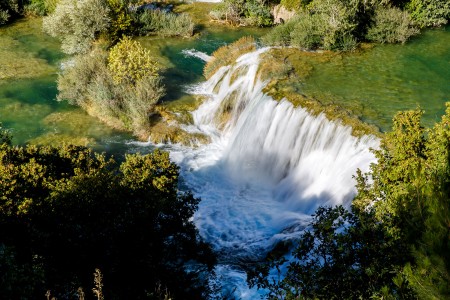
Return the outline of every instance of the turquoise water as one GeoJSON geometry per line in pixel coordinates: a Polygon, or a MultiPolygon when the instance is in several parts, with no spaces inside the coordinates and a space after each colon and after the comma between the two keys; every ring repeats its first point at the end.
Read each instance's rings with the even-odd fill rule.
{"type": "Polygon", "coordinates": [[[60,45],[58,41],[42,33],[40,19],[19,20],[10,26],[0,27],[0,122],[12,132],[14,144],[22,145],[28,143],[59,145],[63,143],[71,143],[90,146],[98,150],[113,153],[122,153],[124,148],[124,141],[133,139],[130,135],[112,129],[103,124],[95,118],[88,115],[80,109],[63,102],[56,101],[57,89],[56,84],[57,74],[60,70],[60,64],[66,58],[60,51],[60,45]]]}
{"type": "MultiPolygon", "coordinates": [[[[444,113],[444,102],[450,101],[450,27],[426,32],[406,45],[379,45],[368,51],[343,56],[324,64],[315,64],[313,73],[302,87],[307,94],[314,95],[340,103],[351,109],[365,120],[386,130],[391,126],[391,120],[396,111],[415,108],[420,105],[426,112],[424,124],[431,125],[444,113]]],[[[41,19],[30,19],[16,22],[12,25],[0,28],[0,122],[12,131],[15,144],[35,143],[44,144],[76,143],[90,146],[98,150],[119,153],[125,151],[124,141],[135,140],[131,135],[110,128],[78,108],[55,100],[57,92],[55,80],[65,57],[59,50],[59,42],[41,32],[41,19]]],[[[162,68],[167,92],[162,102],[173,106],[180,104],[191,104],[196,100],[185,92],[185,86],[204,80],[203,73],[204,62],[197,58],[184,54],[182,50],[191,49],[210,54],[219,47],[246,35],[260,36],[266,31],[259,29],[209,28],[193,39],[179,39],[143,37],[138,40],[154,53],[162,68]]]]}
{"type": "Polygon", "coordinates": [[[444,102],[450,101],[450,27],[427,31],[407,44],[403,45],[377,45],[371,50],[334,59],[330,63],[315,65],[313,73],[307,80],[303,88],[306,94],[318,95],[322,98],[330,99],[351,109],[366,121],[387,130],[391,127],[392,119],[396,111],[413,109],[419,106],[425,110],[424,125],[429,126],[440,119],[445,110],[444,102]]]}

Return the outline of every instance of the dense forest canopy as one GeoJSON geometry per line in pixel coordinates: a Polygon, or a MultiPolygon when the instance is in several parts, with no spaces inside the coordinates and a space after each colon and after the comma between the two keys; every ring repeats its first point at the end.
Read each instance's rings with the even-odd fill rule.
{"type": "Polygon", "coordinates": [[[9,136],[2,130],[0,150],[0,255],[0,290],[4,299],[43,299],[47,289],[57,298],[72,298],[80,295],[80,286],[88,296],[92,287],[94,270],[98,268],[103,274],[104,294],[107,299],[157,299],[169,294],[179,299],[185,298],[198,299],[206,296],[207,284],[202,280],[214,262],[214,257],[206,244],[202,242],[191,219],[199,201],[189,193],[178,191],[178,167],[169,160],[168,153],[157,151],[147,155],[127,155],[125,161],[118,163],[86,148],[77,146],[47,147],[28,146],[24,147],[11,146],[9,136]],[[186,268],[186,262],[190,263],[190,272],[186,268]],[[161,287],[161,294],[155,293],[161,287]]]}

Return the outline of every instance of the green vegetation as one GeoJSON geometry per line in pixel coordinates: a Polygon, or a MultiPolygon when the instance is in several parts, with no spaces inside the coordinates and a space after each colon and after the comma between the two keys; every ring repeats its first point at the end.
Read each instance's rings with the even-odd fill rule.
{"type": "Polygon", "coordinates": [[[186,14],[176,14],[166,10],[156,10],[156,4],[139,6],[129,0],[89,0],[83,1],[61,0],[53,13],[44,18],[43,27],[45,32],[61,40],[63,51],[68,54],[76,54],[71,65],[58,78],[59,100],[67,100],[71,103],[79,106],[116,128],[128,130],[143,139],[148,139],[151,125],[150,115],[155,113],[155,105],[164,94],[164,89],[158,73],[159,69],[153,56],[137,42],[126,36],[135,34],[146,35],[155,34],[165,36],[193,36],[194,26],[191,18],[186,14]],[[107,52],[104,48],[110,48],[107,52]]]}
{"type": "Polygon", "coordinates": [[[354,50],[358,42],[367,41],[373,41],[385,43],[405,43],[410,37],[419,33],[418,27],[445,25],[450,17],[450,3],[446,1],[420,1],[412,0],[405,5],[405,1],[383,1],[379,0],[373,1],[314,0],[308,1],[300,0],[294,1],[290,0],[280,2],[289,8],[297,11],[297,16],[286,23],[277,27],[263,38],[263,42],[268,45],[283,46],[292,46],[306,49],[349,50],[354,50]]]}
{"type": "Polygon", "coordinates": [[[165,36],[193,36],[194,25],[190,17],[185,14],[177,14],[170,12],[155,11],[144,9],[132,9],[132,2],[127,0],[90,0],[86,1],[62,0],[56,5],[55,11],[48,16],[44,18],[43,28],[45,32],[61,40],[63,51],[68,54],[74,54],[87,53],[91,48],[94,41],[101,37],[103,37],[110,40],[110,44],[115,44],[124,35],[148,35],[153,34],[165,36]]]}
{"type": "Polygon", "coordinates": [[[189,37],[193,35],[195,25],[191,18],[188,14],[184,13],[181,14],[167,13],[160,10],[147,10],[136,15],[135,18],[136,30],[139,35],[149,35],[172,36],[189,37]]]}
{"type": "Polygon", "coordinates": [[[235,25],[244,26],[258,26],[260,27],[273,25],[273,20],[268,3],[264,0],[253,0],[249,1],[239,0],[223,0],[215,9],[210,12],[210,17],[215,20],[221,21],[235,25]]]}
{"type": "Polygon", "coordinates": [[[440,26],[448,23],[448,21],[450,18],[450,2],[445,0],[412,0],[407,4],[407,8],[415,22],[419,24],[419,26],[423,27],[434,26],[440,26]]]}
{"type": "Polygon", "coordinates": [[[59,0],[31,0],[29,4],[25,6],[26,15],[27,14],[29,14],[39,16],[45,16],[50,13],[53,13],[59,0]]]}
{"type": "Polygon", "coordinates": [[[63,51],[68,54],[74,54],[87,53],[91,48],[94,41],[102,34],[106,33],[109,27],[111,20],[109,16],[110,10],[104,0],[88,0],[84,1],[70,0],[61,0],[56,7],[54,13],[44,18],[43,24],[43,28],[46,33],[61,40],[61,47],[63,51]]]}
{"type": "Polygon", "coordinates": [[[204,74],[206,78],[211,77],[220,67],[225,66],[232,64],[242,55],[249,52],[256,50],[256,46],[255,41],[252,36],[243,37],[235,42],[225,46],[221,47],[212,53],[212,60],[207,63],[204,68],[204,74]]]}
{"type": "Polygon", "coordinates": [[[134,41],[127,37],[124,37],[121,41],[110,50],[108,60],[108,67],[112,75],[115,84],[127,84],[136,85],[141,80],[146,77],[154,77],[158,76],[158,69],[156,61],[151,56],[150,52],[142,47],[137,41],[134,41]]]}
{"type": "Polygon", "coordinates": [[[63,72],[58,79],[59,100],[67,100],[72,104],[77,105],[114,127],[131,131],[143,139],[148,138],[150,126],[150,117],[155,105],[164,94],[164,89],[160,78],[156,72],[157,68],[154,62],[147,52],[137,42],[125,38],[114,47],[110,53],[100,49],[95,49],[86,55],[80,55],[74,58],[74,65],[63,72]]]}
{"type": "Polygon", "coordinates": [[[21,7],[18,0],[0,0],[0,25],[6,24],[6,23],[20,15],[21,11],[21,7]]]}
{"type": "Polygon", "coordinates": [[[405,43],[410,37],[419,33],[419,30],[411,25],[412,23],[410,15],[406,12],[394,7],[395,8],[381,8],[376,11],[374,19],[375,25],[368,30],[367,34],[367,38],[372,41],[383,43],[397,43],[395,42],[405,43]]]}
{"type": "Polygon", "coordinates": [[[0,130],[0,210],[0,291],[4,299],[42,299],[46,293],[58,298],[87,296],[92,285],[92,273],[98,268],[95,273],[95,290],[108,299],[161,299],[160,292],[178,299],[201,299],[206,297],[205,282],[200,278],[215,262],[208,245],[202,242],[192,221],[192,217],[199,201],[190,194],[178,190],[178,167],[170,162],[168,153],[157,151],[147,155],[127,155],[121,164],[83,147],[72,146],[52,147],[14,147],[9,144],[11,138],[5,131],[0,130]],[[186,262],[190,263],[190,273],[185,270],[186,262]]]}
{"type": "Polygon", "coordinates": [[[446,299],[450,296],[450,163],[450,104],[447,104],[447,110],[441,121],[427,131],[420,124],[422,110],[418,110],[399,113],[395,116],[393,130],[382,139],[380,149],[374,151],[378,161],[366,175],[358,171],[357,180],[358,194],[353,203],[351,213],[341,207],[331,208],[318,208],[308,230],[303,234],[293,252],[294,260],[288,264],[286,276],[282,281],[269,281],[266,276],[269,267],[282,264],[284,260],[276,257],[268,264],[253,275],[252,283],[269,289],[268,299],[292,299],[299,296],[303,299],[446,299]]]}

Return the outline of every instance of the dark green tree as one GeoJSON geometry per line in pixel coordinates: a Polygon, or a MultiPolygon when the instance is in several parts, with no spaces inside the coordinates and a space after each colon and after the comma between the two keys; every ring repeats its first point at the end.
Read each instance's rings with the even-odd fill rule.
{"type": "Polygon", "coordinates": [[[86,148],[73,146],[55,147],[12,147],[4,143],[0,147],[0,249],[0,269],[11,276],[2,277],[5,281],[0,287],[12,295],[19,293],[26,298],[41,298],[48,289],[59,299],[75,293],[80,286],[87,292],[92,286],[92,274],[95,268],[102,270],[104,281],[104,293],[107,299],[142,299],[152,295],[158,286],[167,287],[171,295],[181,299],[198,299],[206,296],[205,286],[200,279],[199,274],[207,271],[215,261],[207,244],[202,242],[191,219],[199,201],[190,194],[178,190],[178,167],[169,160],[168,153],[157,151],[147,155],[128,155],[123,163],[119,164],[86,148]],[[25,274],[29,278],[40,278],[38,282],[29,281],[26,290],[22,284],[25,274]],[[191,265],[191,272],[185,271],[188,260],[191,265]]]}

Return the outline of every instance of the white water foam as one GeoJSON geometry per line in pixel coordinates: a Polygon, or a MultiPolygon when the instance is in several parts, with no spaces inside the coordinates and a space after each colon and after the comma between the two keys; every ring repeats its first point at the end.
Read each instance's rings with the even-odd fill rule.
{"type": "Polygon", "coordinates": [[[207,100],[193,113],[194,123],[190,130],[203,132],[211,137],[212,143],[193,149],[172,145],[171,158],[181,166],[183,180],[196,196],[202,199],[194,218],[201,235],[219,252],[219,265],[216,269],[222,285],[224,295],[233,291],[235,298],[246,299],[260,298],[257,290],[249,290],[245,283],[246,275],[241,266],[262,258],[278,241],[298,237],[317,207],[324,205],[350,204],[355,194],[353,176],[358,168],[365,172],[375,159],[369,148],[378,146],[378,141],[372,136],[358,138],[351,136],[351,128],[326,119],[324,115],[313,116],[304,109],[295,107],[285,100],[278,102],[261,92],[265,84],[257,76],[260,54],[268,49],[261,49],[240,57],[234,66],[223,67],[206,82],[191,88],[190,92],[208,96],[207,100]],[[227,113],[229,119],[221,124],[219,116],[227,113]]]}
{"type": "Polygon", "coordinates": [[[182,50],[182,52],[185,56],[189,56],[198,58],[206,62],[210,61],[212,58],[212,57],[205,53],[200,51],[198,51],[194,49],[186,49],[182,50]]]}

